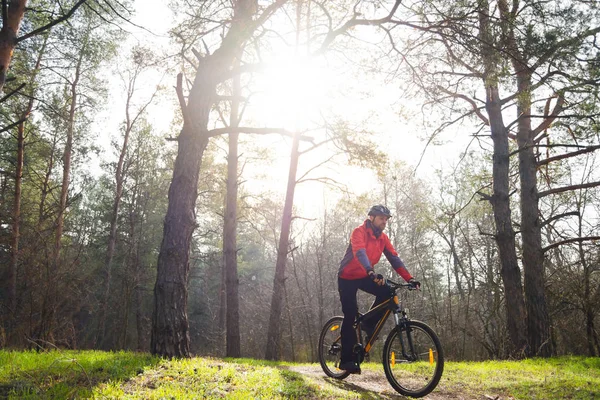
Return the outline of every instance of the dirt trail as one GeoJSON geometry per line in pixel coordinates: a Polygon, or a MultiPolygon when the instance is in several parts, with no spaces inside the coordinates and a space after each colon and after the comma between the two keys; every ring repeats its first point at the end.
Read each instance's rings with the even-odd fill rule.
{"type": "MultiPolygon", "coordinates": [[[[343,380],[338,380],[327,377],[319,366],[293,366],[285,368],[301,374],[312,381],[320,387],[333,387],[358,393],[361,399],[408,399],[410,398],[398,394],[389,384],[383,372],[366,370],[359,375],[351,375],[343,380]]],[[[503,400],[511,399],[507,397],[485,395],[466,395],[445,390],[444,385],[440,384],[432,393],[422,398],[426,400],[503,400]]]]}

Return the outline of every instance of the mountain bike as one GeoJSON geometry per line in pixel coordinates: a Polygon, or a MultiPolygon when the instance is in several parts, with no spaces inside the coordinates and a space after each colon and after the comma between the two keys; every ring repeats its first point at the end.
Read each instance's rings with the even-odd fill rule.
{"type": "MultiPolygon", "coordinates": [[[[367,356],[389,316],[393,313],[395,326],[387,336],[383,349],[382,361],[386,377],[393,388],[403,395],[413,397],[422,397],[428,394],[437,386],[443,373],[444,363],[443,349],[436,333],[425,323],[410,319],[396,292],[401,288],[411,290],[415,289],[412,285],[387,280],[386,284],[390,291],[390,298],[364,314],[358,313],[353,326],[357,336],[357,343],[353,349],[355,358],[359,365],[367,356]],[[379,320],[371,337],[363,339],[363,332],[361,328],[361,322],[371,317],[385,310],[379,320]]],[[[328,320],[323,327],[319,339],[319,360],[323,370],[327,376],[337,379],[345,379],[350,373],[339,368],[342,347],[341,342],[341,334],[342,316],[335,316],[328,320]]]]}

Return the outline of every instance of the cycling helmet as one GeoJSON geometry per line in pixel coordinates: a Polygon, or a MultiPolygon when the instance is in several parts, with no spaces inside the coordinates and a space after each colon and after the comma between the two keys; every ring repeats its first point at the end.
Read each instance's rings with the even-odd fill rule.
{"type": "Polygon", "coordinates": [[[376,205],[372,206],[368,213],[369,216],[375,216],[379,215],[384,216],[391,217],[391,213],[389,209],[386,206],[382,205],[376,205]]]}

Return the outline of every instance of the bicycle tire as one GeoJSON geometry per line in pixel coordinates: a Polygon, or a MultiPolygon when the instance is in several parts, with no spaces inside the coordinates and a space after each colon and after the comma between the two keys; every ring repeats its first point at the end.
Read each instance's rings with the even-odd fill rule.
{"type": "Polygon", "coordinates": [[[406,326],[395,327],[387,337],[383,350],[382,360],[386,377],[393,388],[402,395],[413,397],[422,397],[433,391],[440,381],[443,372],[444,364],[443,350],[439,339],[435,332],[425,323],[418,321],[409,321],[406,326]],[[407,338],[406,334],[407,326],[411,329],[411,335],[415,352],[414,356],[403,354],[399,338],[401,337],[407,348],[407,338]]]}
{"type": "Polygon", "coordinates": [[[329,319],[324,325],[321,331],[319,339],[319,352],[318,350],[319,361],[323,370],[327,376],[340,380],[345,378],[351,373],[338,369],[341,358],[341,326],[344,318],[340,316],[336,316],[329,319]]]}

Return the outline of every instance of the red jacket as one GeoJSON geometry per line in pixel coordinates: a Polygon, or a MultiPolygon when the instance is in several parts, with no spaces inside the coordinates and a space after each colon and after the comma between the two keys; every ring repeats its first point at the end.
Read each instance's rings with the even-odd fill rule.
{"type": "Polygon", "coordinates": [[[352,232],[349,245],[340,265],[338,276],[343,279],[352,280],[361,279],[367,277],[369,271],[373,270],[373,266],[379,262],[383,253],[396,271],[405,281],[409,281],[412,277],[404,265],[390,241],[388,236],[381,231],[377,237],[372,226],[371,221],[367,219],[362,225],[358,227],[352,232]]]}

